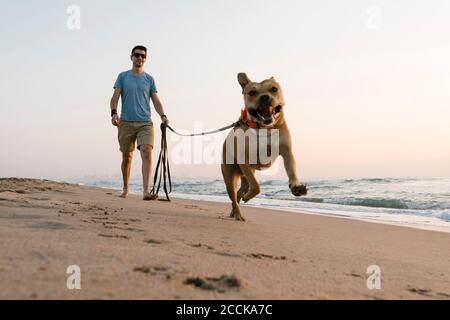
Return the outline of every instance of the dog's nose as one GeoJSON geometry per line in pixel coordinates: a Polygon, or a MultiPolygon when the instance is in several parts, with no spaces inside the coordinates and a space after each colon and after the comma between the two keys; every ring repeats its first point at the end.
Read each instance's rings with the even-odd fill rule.
{"type": "Polygon", "coordinates": [[[269,100],[270,98],[270,96],[268,95],[262,95],[260,98],[260,100],[265,102],[269,100]]]}

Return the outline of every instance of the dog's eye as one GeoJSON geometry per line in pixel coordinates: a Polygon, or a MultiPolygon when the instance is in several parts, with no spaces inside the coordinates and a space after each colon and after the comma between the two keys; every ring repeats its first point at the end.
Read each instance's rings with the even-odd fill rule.
{"type": "Polygon", "coordinates": [[[249,97],[250,96],[252,96],[256,95],[256,91],[254,90],[252,90],[248,92],[249,97]]]}
{"type": "Polygon", "coordinates": [[[271,90],[274,94],[275,93],[278,91],[278,88],[276,87],[272,87],[271,90]]]}

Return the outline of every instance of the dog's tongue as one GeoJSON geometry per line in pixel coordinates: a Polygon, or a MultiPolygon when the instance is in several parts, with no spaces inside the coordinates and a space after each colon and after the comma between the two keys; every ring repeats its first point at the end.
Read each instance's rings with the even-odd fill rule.
{"type": "Polygon", "coordinates": [[[264,108],[261,113],[261,115],[265,117],[269,117],[272,113],[272,107],[266,107],[268,108],[264,108]]]}

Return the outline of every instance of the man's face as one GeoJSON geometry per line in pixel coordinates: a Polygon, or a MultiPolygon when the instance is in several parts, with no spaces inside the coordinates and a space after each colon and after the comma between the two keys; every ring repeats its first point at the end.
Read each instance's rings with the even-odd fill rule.
{"type": "Polygon", "coordinates": [[[132,62],[134,67],[142,67],[144,64],[146,60],[146,53],[144,50],[136,49],[133,53],[131,57],[132,62]]]}

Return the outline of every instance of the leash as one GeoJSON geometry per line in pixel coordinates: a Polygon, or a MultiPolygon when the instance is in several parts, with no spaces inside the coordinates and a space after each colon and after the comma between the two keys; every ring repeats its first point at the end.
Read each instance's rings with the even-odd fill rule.
{"type": "Polygon", "coordinates": [[[151,192],[153,194],[158,195],[161,186],[161,182],[163,182],[163,189],[165,193],[166,200],[158,199],[164,201],[170,201],[169,194],[172,190],[172,186],[171,179],[169,162],[166,129],[168,128],[174,133],[180,136],[195,136],[206,135],[215,133],[226,130],[226,129],[233,128],[241,124],[244,120],[240,119],[239,120],[227,126],[211,131],[193,134],[181,134],[177,132],[170,126],[163,123],[160,125],[161,131],[161,147],[156,167],[155,169],[153,185],[151,192]],[[169,190],[167,187],[167,182],[169,186],[169,190]]]}
{"type": "Polygon", "coordinates": [[[167,126],[172,132],[180,136],[198,136],[211,134],[223,131],[230,128],[233,128],[241,124],[242,123],[242,119],[239,120],[227,126],[211,131],[198,133],[192,134],[181,134],[177,132],[171,127],[168,124],[167,126]]]}

